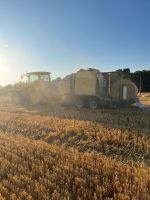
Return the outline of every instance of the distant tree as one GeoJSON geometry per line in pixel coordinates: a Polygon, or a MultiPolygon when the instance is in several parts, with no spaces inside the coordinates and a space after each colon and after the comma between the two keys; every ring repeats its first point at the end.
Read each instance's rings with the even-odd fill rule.
{"type": "Polygon", "coordinates": [[[124,68],[122,71],[126,73],[130,73],[130,68],[124,68]]]}
{"type": "Polygon", "coordinates": [[[114,72],[123,73],[121,72],[126,73],[130,73],[130,68],[122,68],[124,69],[119,69],[114,72]]]}
{"type": "Polygon", "coordinates": [[[141,88],[142,92],[150,92],[150,70],[143,70],[141,71],[135,71],[134,74],[137,75],[139,81],[137,81],[141,84],[141,88]]]}
{"type": "Polygon", "coordinates": [[[137,71],[133,72],[136,74],[145,75],[150,75],[150,70],[143,70],[141,71],[137,71]]]}

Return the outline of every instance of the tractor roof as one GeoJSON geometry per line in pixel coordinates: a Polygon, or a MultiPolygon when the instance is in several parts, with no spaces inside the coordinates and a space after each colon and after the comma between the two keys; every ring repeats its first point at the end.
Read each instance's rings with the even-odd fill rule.
{"type": "Polygon", "coordinates": [[[41,71],[38,71],[34,72],[30,72],[26,74],[29,75],[36,74],[39,75],[50,75],[52,73],[48,72],[41,71]]]}

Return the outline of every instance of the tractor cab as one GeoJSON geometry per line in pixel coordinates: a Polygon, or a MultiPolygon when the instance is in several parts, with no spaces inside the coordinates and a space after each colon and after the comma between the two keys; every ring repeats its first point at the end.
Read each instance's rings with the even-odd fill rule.
{"type": "Polygon", "coordinates": [[[27,77],[27,81],[28,83],[32,83],[36,81],[50,82],[51,81],[50,74],[52,73],[48,72],[32,72],[25,74],[21,76],[22,80],[25,75],[27,77]]]}

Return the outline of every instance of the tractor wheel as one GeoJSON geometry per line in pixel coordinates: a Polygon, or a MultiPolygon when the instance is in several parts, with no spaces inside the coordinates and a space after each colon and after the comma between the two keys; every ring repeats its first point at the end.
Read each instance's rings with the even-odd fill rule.
{"type": "Polygon", "coordinates": [[[99,102],[97,98],[90,98],[88,101],[89,107],[94,110],[95,108],[96,110],[99,106],[99,102]]]}

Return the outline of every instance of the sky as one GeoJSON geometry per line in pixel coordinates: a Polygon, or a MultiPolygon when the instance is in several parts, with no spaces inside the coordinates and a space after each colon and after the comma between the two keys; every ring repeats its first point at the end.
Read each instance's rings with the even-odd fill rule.
{"type": "Polygon", "coordinates": [[[75,72],[81,68],[96,68],[102,71],[112,71],[121,68],[129,68],[133,71],[146,69],[150,69],[150,0],[0,0],[0,85],[4,85],[20,81],[20,75],[32,71],[50,71],[52,74],[52,78],[63,77],[68,74],[75,72]]]}

